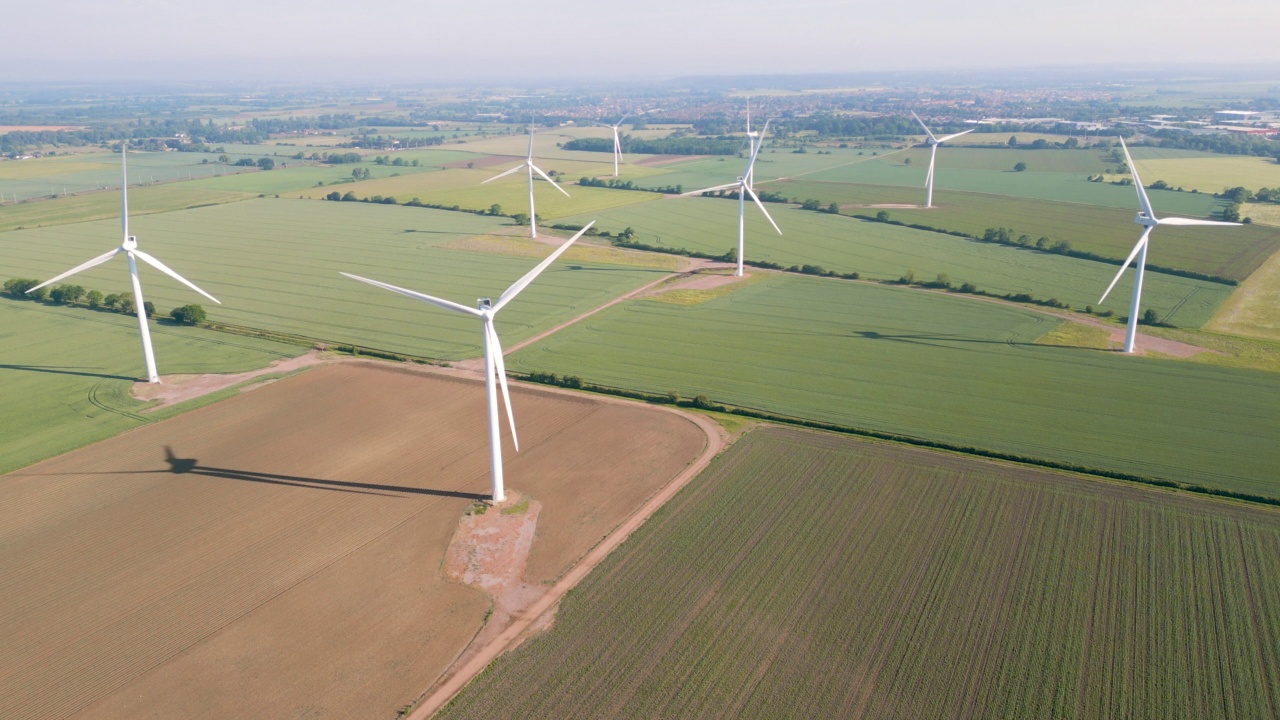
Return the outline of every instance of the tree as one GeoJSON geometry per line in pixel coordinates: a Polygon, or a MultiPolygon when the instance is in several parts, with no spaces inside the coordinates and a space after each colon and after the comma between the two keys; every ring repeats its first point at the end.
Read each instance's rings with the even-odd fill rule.
{"type": "Polygon", "coordinates": [[[206,312],[199,304],[189,304],[172,310],[170,315],[173,319],[181,324],[188,325],[197,325],[205,322],[207,318],[206,312]]]}
{"type": "Polygon", "coordinates": [[[1017,162],[1013,168],[1014,172],[1023,172],[1027,170],[1027,164],[1024,162],[1017,162]]]}
{"type": "Polygon", "coordinates": [[[512,217],[513,221],[518,225],[529,225],[529,215],[526,213],[515,213],[512,217]]]}
{"type": "Polygon", "coordinates": [[[241,158],[234,163],[234,166],[246,166],[250,167],[256,164],[254,160],[250,158],[241,158]]]}
{"type": "Polygon", "coordinates": [[[1154,310],[1149,308],[1150,309],[1145,310],[1141,318],[1140,323],[1148,325],[1154,325],[1158,324],[1158,315],[1154,310]]]}
{"type": "Polygon", "coordinates": [[[103,306],[110,309],[115,309],[119,306],[123,296],[117,293],[113,293],[105,296],[102,302],[103,306]]]}
{"type": "Polygon", "coordinates": [[[1222,214],[1223,220],[1229,222],[1240,222],[1240,209],[1241,207],[1239,203],[1232,203],[1222,210],[1222,214]]]}
{"type": "Polygon", "coordinates": [[[12,278],[5,281],[3,288],[5,293],[17,298],[24,299],[43,299],[41,298],[33,298],[34,293],[28,296],[27,291],[39,284],[40,280],[21,278],[12,278]]]}
{"type": "Polygon", "coordinates": [[[102,303],[104,295],[100,291],[94,290],[89,290],[85,296],[86,304],[91,308],[98,308],[102,303]]]}
{"type": "Polygon", "coordinates": [[[831,202],[826,209],[826,212],[832,214],[839,214],[839,205],[835,202],[831,202]]]}
{"type": "Polygon", "coordinates": [[[49,294],[50,299],[54,302],[62,304],[74,304],[80,301],[84,296],[86,291],[83,287],[76,285],[58,285],[51,290],[49,294]]]}
{"type": "Polygon", "coordinates": [[[883,210],[876,213],[875,219],[880,222],[887,222],[890,217],[888,212],[883,210]]]}
{"type": "Polygon", "coordinates": [[[146,317],[151,318],[155,313],[155,307],[152,301],[146,300],[148,301],[144,301],[144,310],[146,317]]]}
{"type": "Polygon", "coordinates": [[[341,200],[347,202],[352,202],[357,201],[357,198],[353,192],[349,191],[342,195],[341,200]]]}
{"type": "Polygon", "coordinates": [[[273,159],[267,157],[263,157],[257,161],[257,165],[263,170],[265,171],[274,169],[275,164],[273,159]]]}
{"type": "Polygon", "coordinates": [[[932,284],[933,287],[946,289],[952,287],[952,282],[949,274],[943,272],[937,274],[935,281],[932,284]]]}
{"type": "Polygon", "coordinates": [[[805,210],[816,211],[820,209],[820,201],[816,199],[807,199],[801,204],[801,208],[805,210]]]}
{"type": "Polygon", "coordinates": [[[1015,147],[1018,145],[1018,141],[1016,135],[1011,135],[1008,140],[1006,144],[1010,147],[1015,147]]]}
{"type": "Polygon", "coordinates": [[[219,163],[226,164],[230,162],[229,156],[225,154],[219,155],[218,161],[219,163]]]}
{"type": "Polygon", "coordinates": [[[492,216],[500,216],[503,214],[501,205],[496,203],[492,204],[488,210],[488,214],[492,216]]]}

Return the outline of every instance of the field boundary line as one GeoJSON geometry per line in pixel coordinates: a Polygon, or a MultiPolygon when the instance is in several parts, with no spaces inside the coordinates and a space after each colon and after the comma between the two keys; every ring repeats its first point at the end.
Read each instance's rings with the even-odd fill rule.
{"type": "Polygon", "coordinates": [[[728,433],[713,419],[704,415],[684,412],[671,408],[661,408],[685,418],[703,430],[707,441],[702,453],[669,482],[655,493],[559,579],[548,592],[536,601],[497,637],[428,691],[404,720],[426,720],[446,705],[497,658],[523,641],[528,631],[556,613],[561,599],[616,548],[710,464],[728,446],[728,433]]]}

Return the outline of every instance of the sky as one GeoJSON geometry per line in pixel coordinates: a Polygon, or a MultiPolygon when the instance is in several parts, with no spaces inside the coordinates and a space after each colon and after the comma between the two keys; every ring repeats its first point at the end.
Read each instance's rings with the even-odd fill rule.
{"type": "Polygon", "coordinates": [[[1114,65],[1280,65],[1280,3],[1275,0],[1216,0],[1210,3],[1181,0],[1076,0],[1067,4],[1001,0],[891,2],[858,0],[649,0],[616,3],[609,0],[447,1],[226,0],[200,4],[163,0],[50,0],[9,4],[0,56],[3,78],[21,81],[185,80],[375,80],[444,83],[454,80],[514,80],[552,78],[660,79],[712,75],[832,73],[1114,65]]]}

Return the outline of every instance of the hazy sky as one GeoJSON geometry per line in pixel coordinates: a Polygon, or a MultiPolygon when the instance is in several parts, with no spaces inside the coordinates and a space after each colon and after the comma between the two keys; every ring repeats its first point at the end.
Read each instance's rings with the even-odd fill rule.
{"type": "Polygon", "coordinates": [[[326,79],[351,80],[363,77],[443,83],[455,78],[607,77],[639,78],[750,73],[798,73],[1132,63],[1148,66],[1202,62],[1217,64],[1274,63],[1280,71],[1280,0],[1077,0],[1067,3],[1001,0],[894,2],[890,0],[642,0],[444,1],[224,0],[204,4],[170,0],[20,0],[6,7],[0,57],[6,80],[326,79]]]}

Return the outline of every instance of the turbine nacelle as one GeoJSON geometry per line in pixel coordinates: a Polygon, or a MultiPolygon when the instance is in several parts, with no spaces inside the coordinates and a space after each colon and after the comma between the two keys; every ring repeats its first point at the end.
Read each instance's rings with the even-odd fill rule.
{"type": "Polygon", "coordinates": [[[134,251],[137,247],[137,241],[136,236],[127,236],[122,243],[121,250],[128,251],[134,251]]]}
{"type": "Polygon", "coordinates": [[[1150,216],[1146,212],[1139,211],[1135,216],[1134,223],[1146,227],[1153,227],[1159,224],[1159,220],[1150,216]]]}

